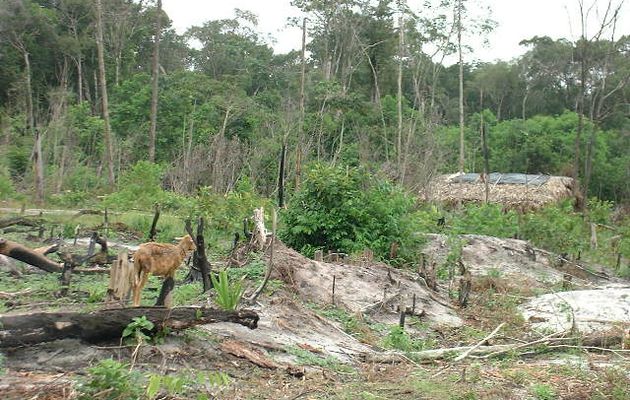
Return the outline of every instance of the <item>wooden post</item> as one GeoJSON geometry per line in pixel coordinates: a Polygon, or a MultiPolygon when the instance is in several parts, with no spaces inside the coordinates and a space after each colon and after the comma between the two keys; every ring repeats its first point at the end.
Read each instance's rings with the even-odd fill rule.
{"type": "Polygon", "coordinates": [[[332,290],[332,305],[335,306],[335,295],[336,279],[336,275],[333,275],[332,290]]]}
{"type": "Polygon", "coordinates": [[[314,260],[320,262],[324,261],[323,260],[323,252],[320,248],[320,250],[316,250],[314,254],[314,260]]]}

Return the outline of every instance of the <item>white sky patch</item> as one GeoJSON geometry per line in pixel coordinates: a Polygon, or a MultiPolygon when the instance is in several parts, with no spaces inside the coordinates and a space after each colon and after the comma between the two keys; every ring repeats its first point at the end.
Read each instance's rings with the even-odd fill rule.
{"type": "MultiPolygon", "coordinates": [[[[523,54],[527,49],[519,45],[520,41],[537,36],[549,36],[554,39],[565,38],[573,40],[579,37],[581,32],[578,10],[578,0],[483,0],[484,4],[489,5],[492,11],[490,17],[499,24],[487,38],[488,46],[484,47],[481,39],[477,38],[470,44],[474,49],[472,54],[465,55],[467,60],[493,61],[500,60],[509,61],[523,54]]],[[[181,34],[188,28],[195,25],[199,26],[210,20],[233,18],[235,8],[251,11],[259,18],[258,30],[262,38],[273,47],[276,53],[284,53],[301,47],[301,28],[288,26],[288,18],[301,16],[300,10],[291,6],[291,0],[163,0],[163,7],[172,20],[177,32],[181,34]]],[[[584,0],[585,6],[596,5],[591,12],[587,30],[590,35],[594,34],[604,13],[608,0],[584,0]]],[[[616,34],[617,38],[624,34],[630,34],[630,1],[626,0],[621,11],[616,34]]],[[[407,0],[412,9],[418,9],[423,0],[407,0]]],[[[468,0],[468,7],[474,9],[480,2],[476,0],[468,0]]],[[[613,0],[617,5],[621,0],[613,0]]],[[[447,59],[447,63],[454,62],[447,59]]]]}

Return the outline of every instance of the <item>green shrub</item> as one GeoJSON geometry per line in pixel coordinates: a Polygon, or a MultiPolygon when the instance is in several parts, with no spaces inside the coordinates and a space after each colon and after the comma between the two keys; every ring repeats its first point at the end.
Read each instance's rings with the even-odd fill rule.
{"type": "Polygon", "coordinates": [[[225,194],[214,193],[210,187],[206,187],[200,188],[196,201],[195,214],[201,215],[207,217],[210,229],[215,231],[232,233],[233,231],[241,232],[243,219],[252,215],[255,208],[264,207],[269,215],[271,202],[267,199],[265,199],[256,194],[254,189],[247,177],[241,177],[238,182],[235,189],[225,194]]]}
{"type": "Polygon", "coordinates": [[[534,212],[526,214],[522,217],[521,232],[522,238],[530,241],[536,246],[559,253],[567,253],[574,254],[587,248],[590,235],[584,222],[581,215],[574,212],[570,201],[566,201],[561,203],[548,206],[534,212]]]}
{"type": "Polygon", "coordinates": [[[371,248],[378,257],[387,258],[391,244],[396,241],[400,246],[399,256],[408,257],[413,237],[412,219],[408,218],[413,206],[413,199],[399,187],[353,168],[315,164],[308,172],[299,192],[295,194],[282,216],[284,227],[280,232],[281,238],[289,245],[310,257],[316,249],[338,250],[349,253],[361,251],[365,248],[371,248]]]}
{"type": "Polygon", "coordinates": [[[161,186],[161,177],[163,170],[162,166],[145,161],[139,161],[128,171],[124,173],[120,179],[118,191],[107,196],[102,204],[106,207],[118,209],[125,209],[136,208],[148,210],[152,208],[155,203],[160,203],[166,198],[166,193],[161,186]]]}
{"type": "Polygon", "coordinates": [[[8,173],[6,173],[0,169],[0,200],[5,200],[9,199],[15,195],[15,190],[11,179],[8,173]]]}
{"type": "Polygon", "coordinates": [[[499,237],[512,237],[518,230],[518,223],[516,211],[503,211],[500,205],[490,203],[488,204],[467,204],[463,212],[455,214],[452,219],[452,225],[451,232],[458,234],[475,234],[499,237]]]}

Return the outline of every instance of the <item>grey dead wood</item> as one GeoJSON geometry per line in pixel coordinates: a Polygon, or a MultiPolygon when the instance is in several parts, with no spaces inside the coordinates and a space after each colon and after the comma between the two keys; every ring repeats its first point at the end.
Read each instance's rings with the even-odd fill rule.
{"type": "Polygon", "coordinates": [[[125,327],[136,317],[145,317],[155,325],[157,330],[166,327],[172,330],[180,330],[197,325],[221,322],[230,322],[239,324],[252,329],[256,329],[259,318],[258,314],[251,310],[229,311],[203,307],[179,307],[170,309],[162,307],[135,307],[133,308],[105,309],[91,312],[43,312],[8,315],[0,315],[0,348],[22,346],[68,338],[74,338],[93,343],[113,339],[120,338],[125,327]]]}

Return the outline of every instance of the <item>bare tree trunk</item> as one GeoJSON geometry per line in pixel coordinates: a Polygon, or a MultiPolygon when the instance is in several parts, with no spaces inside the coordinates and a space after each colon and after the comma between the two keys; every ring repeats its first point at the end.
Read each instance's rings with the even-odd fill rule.
{"type": "Polygon", "coordinates": [[[464,111],[463,98],[464,94],[463,89],[463,67],[462,44],[462,25],[461,21],[462,7],[462,0],[458,0],[457,7],[457,36],[458,44],[459,66],[459,114],[460,136],[459,166],[459,172],[463,172],[465,159],[464,156],[464,111]]]}
{"type": "Polygon", "coordinates": [[[114,173],[113,148],[109,115],[107,89],[104,60],[103,37],[102,10],[101,0],[95,0],[96,8],[96,40],[98,57],[99,71],[99,79],[101,90],[102,112],[105,125],[104,130],[105,148],[106,164],[107,162],[109,184],[113,187],[115,183],[114,173]]]}
{"type": "Polygon", "coordinates": [[[158,97],[159,64],[159,49],[161,29],[161,22],[162,0],[157,0],[156,24],[152,71],[152,87],[151,110],[149,140],[149,162],[155,162],[156,133],[157,121],[158,97]]]}
{"type": "Polygon", "coordinates": [[[301,183],[301,159],[302,153],[301,146],[304,134],[305,102],[305,71],[306,67],[305,54],[306,32],[306,18],[304,18],[302,28],[302,37],[301,60],[301,72],[300,95],[300,111],[298,131],[298,140],[296,145],[295,190],[298,191],[301,183]]]}
{"type": "Polygon", "coordinates": [[[80,56],[76,59],[77,71],[77,79],[78,99],[78,103],[82,102],[84,97],[83,94],[83,76],[82,61],[80,56]]]}
{"type": "Polygon", "coordinates": [[[397,108],[398,120],[396,148],[397,156],[397,166],[399,177],[400,177],[402,169],[402,73],[403,65],[404,43],[404,33],[402,9],[402,1],[399,0],[398,4],[400,16],[398,21],[399,25],[399,61],[398,65],[397,94],[397,108]]]}
{"type": "Polygon", "coordinates": [[[480,126],[482,145],[483,154],[484,162],[484,168],[483,172],[484,176],[484,203],[488,204],[489,196],[489,161],[488,152],[487,137],[484,123],[483,104],[483,88],[480,92],[480,105],[481,109],[480,120],[480,126]]]}
{"type": "Polygon", "coordinates": [[[16,47],[21,51],[23,56],[25,65],[27,105],[27,110],[28,128],[34,136],[35,140],[33,155],[33,165],[35,178],[36,200],[39,203],[43,202],[44,196],[44,186],[43,161],[41,143],[41,135],[35,124],[31,77],[31,67],[29,54],[25,47],[20,42],[16,47]]]}

